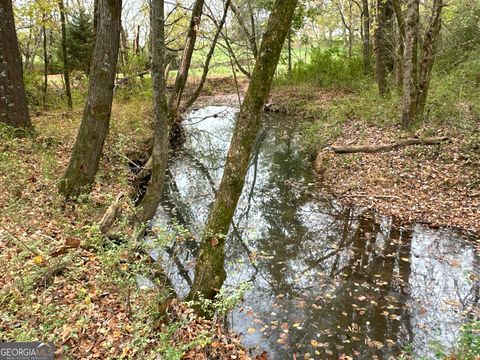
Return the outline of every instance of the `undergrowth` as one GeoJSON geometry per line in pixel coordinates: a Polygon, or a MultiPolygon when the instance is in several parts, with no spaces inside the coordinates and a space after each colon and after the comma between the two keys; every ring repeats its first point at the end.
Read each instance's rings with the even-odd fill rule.
{"type": "MultiPolygon", "coordinates": [[[[307,150],[314,153],[328,145],[341,135],[345,123],[353,121],[366,127],[374,126],[381,129],[394,128],[399,129],[401,124],[401,91],[391,85],[390,93],[383,98],[378,96],[378,89],[372,79],[367,80],[360,75],[357,65],[352,67],[355,71],[346,71],[344,67],[349,67],[349,62],[342,62],[342,65],[326,66],[322,61],[331,61],[336,65],[335,57],[323,51],[316,61],[307,66],[301,65],[293,74],[293,82],[315,83],[329,87],[350,85],[353,96],[333,98],[330,107],[317,114],[315,121],[307,122],[304,126],[304,144],[307,150]],[[343,68],[346,78],[338,77],[338,70],[343,68]]],[[[480,139],[480,62],[477,51],[472,51],[469,56],[465,56],[464,61],[453,67],[436,66],[432,79],[427,103],[423,117],[417,120],[404,136],[428,136],[443,135],[462,138],[462,149],[465,155],[475,161],[479,161],[480,139]]],[[[338,53],[334,49],[333,54],[338,53]]]]}

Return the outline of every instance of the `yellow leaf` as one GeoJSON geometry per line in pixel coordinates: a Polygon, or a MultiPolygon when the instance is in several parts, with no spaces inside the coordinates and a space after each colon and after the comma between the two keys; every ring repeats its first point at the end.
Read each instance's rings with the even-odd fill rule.
{"type": "Polygon", "coordinates": [[[42,256],[38,255],[33,258],[35,259],[33,259],[35,264],[39,265],[43,263],[44,262],[44,258],[43,260],[42,256]]]}
{"type": "Polygon", "coordinates": [[[252,327],[251,327],[247,330],[248,334],[252,334],[256,332],[256,329],[252,327]]]}
{"type": "Polygon", "coordinates": [[[318,347],[318,341],[317,341],[314,339],[311,340],[311,345],[314,347],[318,347]]]}

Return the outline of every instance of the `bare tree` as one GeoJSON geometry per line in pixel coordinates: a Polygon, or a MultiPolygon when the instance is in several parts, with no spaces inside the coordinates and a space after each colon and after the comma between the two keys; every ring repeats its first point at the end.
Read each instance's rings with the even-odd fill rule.
{"type": "Polygon", "coordinates": [[[16,128],[30,129],[32,126],[29,115],[23,79],[22,65],[15,28],[12,1],[10,0],[0,0],[0,122],[10,125],[16,128]]]}
{"type": "Polygon", "coordinates": [[[114,83],[118,56],[120,35],[122,0],[99,0],[98,4],[99,10],[99,16],[88,93],[82,120],[69,164],[60,184],[60,192],[67,197],[77,196],[83,192],[88,192],[93,182],[98,169],[99,163],[109,126],[113,96],[114,83]]]}

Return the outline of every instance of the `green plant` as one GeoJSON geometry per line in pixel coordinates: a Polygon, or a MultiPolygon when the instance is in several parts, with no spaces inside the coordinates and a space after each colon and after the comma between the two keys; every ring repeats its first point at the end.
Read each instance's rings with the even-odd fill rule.
{"type": "Polygon", "coordinates": [[[290,79],[282,79],[279,83],[308,83],[323,87],[346,88],[354,87],[363,77],[362,70],[362,59],[358,56],[353,56],[349,58],[345,51],[337,47],[327,49],[317,48],[311,50],[309,62],[300,61],[295,64],[290,79]]]}
{"type": "MultiPolygon", "coordinates": [[[[199,295],[198,305],[208,314],[215,315],[218,317],[221,317],[225,315],[235,307],[243,298],[246,292],[251,288],[251,284],[247,282],[243,282],[238,286],[234,288],[225,286],[222,287],[219,292],[216,296],[215,300],[206,299],[199,295]]],[[[195,306],[196,304],[192,303],[188,304],[195,306]]]]}
{"type": "Polygon", "coordinates": [[[479,358],[480,354],[480,321],[477,320],[462,326],[460,336],[454,349],[452,353],[455,359],[460,360],[475,360],[479,358]]]}

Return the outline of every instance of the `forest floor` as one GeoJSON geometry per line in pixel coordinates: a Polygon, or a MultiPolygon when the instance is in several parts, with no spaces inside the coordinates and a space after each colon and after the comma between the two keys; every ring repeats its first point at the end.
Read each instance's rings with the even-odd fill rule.
{"type": "MultiPolygon", "coordinates": [[[[167,301],[160,283],[156,289],[139,289],[136,275],[141,274],[151,277],[152,269],[146,245],[122,240],[133,238],[132,228],[121,217],[114,227],[117,238],[107,238],[99,232],[98,224],[107,209],[120,193],[130,194],[132,190],[132,174],[127,161],[145,151],[151,127],[151,100],[147,97],[118,93],[114,102],[111,125],[95,186],[90,195],[80,197],[77,202],[66,202],[57,192],[58,181],[68,162],[82,113],[80,104],[71,114],[61,110],[32,112],[37,135],[31,138],[13,138],[6,129],[0,128],[0,218],[0,341],[53,341],[59,358],[87,359],[92,358],[155,358],[159,353],[166,358],[204,359],[249,358],[236,335],[227,332],[218,324],[196,318],[190,309],[179,303],[167,301]]],[[[408,221],[423,221],[435,225],[457,226],[480,232],[479,197],[474,195],[480,190],[478,160],[466,158],[462,149],[467,140],[450,134],[450,129],[439,135],[449,135],[453,142],[431,147],[413,147],[382,154],[333,155],[326,149],[329,166],[324,175],[324,182],[346,202],[375,207],[382,212],[399,216],[408,221]],[[396,196],[390,200],[362,197],[381,194],[396,196]]],[[[321,122],[323,112],[327,111],[337,99],[353,97],[352,93],[297,87],[274,87],[268,109],[288,112],[298,118],[300,126],[321,122]]],[[[352,119],[326,129],[330,143],[378,143],[407,136],[394,126],[388,129],[374,126],[352,119]]],[[[216,79],[207,84],[203,96],[196,105],[238,105],[238,96],[244,93],[247,83],[242,78],[238,91],[232,80],[216,79]]],[[[126,199],[121,208],[126,215],[134,205],[126,199]]],[[[265,359],[265,354],[256,358],[265,359]]]]}
{"type": "Polygon", "coordinates": [[[400,129],[400,119],[380,124],[365,119],[361,112],[350,109],[344,112],[338,111],[329,116],[325,116],[337,102],[353,102],[355,97],[354,93],[335,90],[330,91],[301,86],[280,86],[272,90],[269,109],[291,114],[307,124],[302,127],[305,137],[310,143],[309,147],[319,178],[328,190],[339,198],[342,203],[376,209],[380,213],[394,216],[407,223],[419,222],[434,227],[444,226],[458,228],[480,234],[480,152],[478,140],[472,137],[477,134],[467,134],[456,129],[456,124],[444,127],[423,125],[408,133],[400,129]],[[405,147],[386,152],[371,153],[337,154],[331,150],[333,146],[356,145],[375,145],[391,143],[401,139],[425,136],[449,137],[449,141],[440,145],[428,146],[419,145],[405,147]]]}
{"type": "MultiPolygon", "coordinates": [[[[163,283],[159,280],[153,289],[139,287],[137,274],[150,278],[155,276],[148,253],[150,245],[129,240],[134,238],[133,231],[125,219],[134,206],[127,196],[121,207],[122,214],[113,229],[115,237],[108,238],[100,234],[98,224],[109,207],[120,193],[132,194],[132,174],[128,165],[129,159],[145,151],[151,127],[151,100],[142,96],[129,96],[119,93],[114,101],[111,124],[95,185],[89,195],[82,196],[75,202],[68,202],[58,194],[57,185],[69,159],[82,114],[81,103],[70,114],[62,110],[32,111],[32,119],[36,132],[36,137],[14,138],[7,128],[0,127],[0,239],[0,341],[37,341],[54,342],[56,349],[56,358],[81,359],[155,358],[176,359],[183,355],[184,359],[221,359],[234,356],[239,359],[251,359],[240,344],[239,337],[225,330],[220,323],[197,318],[191,309],[175,301],[168,301],[163,283]]],[[[159,237],[159,242],[169,241],[159,237]]]]}

